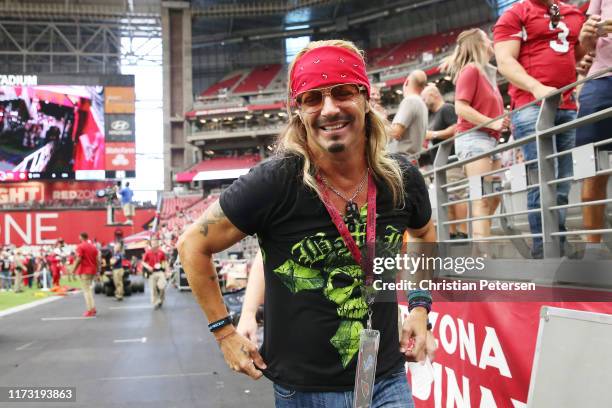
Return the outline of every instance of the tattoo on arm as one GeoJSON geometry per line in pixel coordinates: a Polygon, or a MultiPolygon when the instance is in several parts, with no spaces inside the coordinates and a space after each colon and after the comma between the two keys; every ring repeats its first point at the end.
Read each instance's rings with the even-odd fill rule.
{"type": "Polygon", "coordinates": [[[225,216],[218,202],[216,202],[205,214],[202,221],[200,221],[200,233],[206,237],[208,234],[209,226],[217,223],[222,220],[225,216]]]}

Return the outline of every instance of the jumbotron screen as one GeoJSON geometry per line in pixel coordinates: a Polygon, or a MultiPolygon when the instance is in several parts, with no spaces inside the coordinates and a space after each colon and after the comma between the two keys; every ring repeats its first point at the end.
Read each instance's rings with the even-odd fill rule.
{"type": "Polygon", "coordinates": [[[98,180],[135,177],[135,148],[134,115],[135,109],[133,76],[72,76],[0,75],[0,181],[9,182],[32,180],[98,180]]]}

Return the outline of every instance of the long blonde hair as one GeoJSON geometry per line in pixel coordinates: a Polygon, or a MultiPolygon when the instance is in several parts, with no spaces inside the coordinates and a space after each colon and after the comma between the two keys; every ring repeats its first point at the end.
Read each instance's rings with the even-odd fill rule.
{"type": "Polygon", "coordinates": [[[469,64],[475,64],[479,69],[483,70],[488,65],[489,59],[486,48],[484,47],[481,34],[482,30],[478,28],[473,28],[461,32],[457,38],[457,46],[451,55],[444,59],[440,67],[442,72],[448,73],[451,77],[453,83],[456,83],[457,78],[462,69],[469,64]]]}
{"type": "MultiPolygon", "coordinates": [[[[404,206],[404,187],[401,170],[398,163],[387,156],[386,148],[388,139],[385,124],[386,120],[370,107],[365,117],[366,137],[366,157],[368,165],[376,179],[385,183],[391,191],[395,206],[404,206]]],[[[281,155],[289,153],[303,157],[303,183],[320,195],[320,192],[315,178],[316,170],[311,160],[308,147],[306,129],[300,117],[291,110],[292,102],[288,95],[287,107],[289,122],[279,136],[277,142],[277,153],[281,155]]],[[[311,50],[319,47],[328,46],[343,47],[363,57],[363,53],[351,42],[343,40],[325,40],[311,42],[299,52],[289,66],[289,79],[291,77],[295,63],[302,55],[311,50]]],[[[287,94],[290,95],[290,80],[288,86],[287,94]]]]}

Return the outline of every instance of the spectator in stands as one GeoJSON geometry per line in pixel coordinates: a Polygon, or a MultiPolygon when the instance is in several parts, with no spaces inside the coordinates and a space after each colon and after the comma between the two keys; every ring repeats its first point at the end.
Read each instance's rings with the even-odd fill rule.
{"type": "Polygon", "coordinates": [[[15,293],[19,293],[23,291],[22,286],[23,288],[23,275],[26,270],[26,260],[21,249],[16,249],[14,255],[13,266],[14,264],[14,276],[15,280],[14,282],[13,289],[15,293]]]}
{"type": "Polygon", "coordinates": [[[150,242],[150,248],[145,252],[142,265],[149,273],[149,284],[151,292],[151,301],[155,309],[159,309],[162,307],[165,297],[165,289],[167,282],[166,278],[167,264],[166,257],[163,251],[159,247],[159,241],[153,238],[150,242]]]}
{"type": "MultiPolygon", "coordinates": [[[[456,85],[455,98],[455,109],[458,116],[457,133],[465,133],[455,139],[455,150],[459,160],[465,160],[496,148],[501,132],[508,126],[508,121],[501,119],[477,130],[472,129],[486,123],[503,114],[504,110],[502,97],[497,86],[496,69],[489,62],[494,54],[492,42],[482,29],[476,28],[462,31],[457,38],[457,45],[454,51],[443,63],[443,70],[449,74],[456,85]]],[[[478,176],[501,167],[500,154],[492,155],[464,164],[467,177],[478,176]]],[[[494,197],[472,201],[472,217],[481,217],[493,215],[499,203],[499,197],[494,197]]],[[[473,221],[473,240],[490,236],[491,219],[473,221]]],[[[484,181],[490,181],[491,177],[485,177],[484,181]]]]}
{"type": "Polygon", "coordinates": [[[119,191],[120,199],[126,221],[125,224],[132,225],[133,223],[133,218],[135,211],[134,206],[132,200],[134,192],[130,188],[130,183],[126,182],[124,187],[119,191]]]}
{"type": "MultiPolygon", "coordinates": [[[[423,91],[421,95],[429,111],[429,123],[425,138],[435,145],[455,135],[457,120],[457,116],[455,112],[455,107],[450,103],[445,102],[439,90],[436,85],[430,84],[423,91]]],[[[448,220],[453,221],[457,219],[463,219],[467,218],[467,203],[461,203],[450,206],[448,212],[448,220]]],[[[467,227],[465,223],[459,224],[450,224],[450,239],[467,239],[467,227]]],[[[447,183],[450,183],[465,179],[465,173],[462,166],[453,168],[447,171],[447,183]]],[[[432,164],[438,149],[434,149],[427,154],[422,155],[418,162],[421,167],[432,164]]],[[[451,200],[460,200],[465,199],[467,195],[464,189],[448,195],[451,200]]],[[[454,145],[449,155],[455,155],[454,145]]]]}
{"type": "Polygon", "coordinates": [[[10,255],[6,248],[4,248],[0,257],[0,285],[1,283],[0,289],[3,291],[7,291],[11,289],[11,266],[10,255]]]}
{"type": "MultiPolygon", "coordinates": [[[[556,0],[529,0],[516,3],[500,17],[494,27],[495,54],[500,72],[508,79],[512,109],[517,109],[576,81],[576,61],[580,60],[585,53],[578,41],[579,34],[584,21],[584,16],[575,6],[556,0]]],[[[530,106],[512,114],[513,137],[517,140],[534,134],[536,122],[540,108],[536,106],[530,106]]],[[[573,96],[573,89],[563,93],[562,100],[555,117],[556,126],[576,119],[576,103],[573,96]]],[[[554,136],[558,153],[575,147],[575,130],[569,130],[554,136]]],[[[562,179],[572,176],[572,155],[564,155],[557,159],[557,178],[562,179]]],[[[569,181],[556,184],[557,196],[557,204],[562,205],[567,204],[571,185],[569,181]]],[[[528,215],[530,227],[532,234],[542,234],[542,222],[539,211],[528,215]]],[[[536,209],[540,207],[539,188],[531,188],[528,192],[528,209],[536,209]]],[[[526,162],[537,158],[537,149],[535,141],[522,146],[526,162]]],[[[532,256],[539,259],[543,256],[542,238],[536,236],[533,240],[532,256]]],[[[558,213],[559,219],[559,230],[565,231],[566,211],[561,209],[558,213]]],[[[529,173],[535,176],[536,163],[528,165],[529,173]]],[[[532,183],[536,182],[536,178],[532,177],[532,183]]]]}
{"type": "MultiPolygon", "coordinates": [[[[376,237],[361,232],[358,245],[348,230],[363,231],[375,225],[380,236],[376,243],[396,242],[384,250],[399,250],[403,231],[426,242],[436,241],[427,189],[420,172],[401,155],[390,157],[385,150],[385,126],[378,114],[372,114],[368,101],[370,85],[362,55],[353,43],[337,40],[312,42],[299,52],[290,66],[289,96],[298,109],[279,138],[279,154],[255,167],[231,185],[181,237],[178,244],[180,257],[194,295],[211,322],[210,326],[229,366],[256,379],[264,374],[273,380],[277,407],[334,407],[344,405],[353,399],[359,338],[367,323],[368,305],[363,302],[354,308],[348,307],[347,282],[362,294],[365,289],[360,268],[359,245],[367,253],[365,243],[376,237]],[[269,365],[265,363],[256,346],[236,331],[227,315],[211,256],[256,232],[264,254],[266,333],[262,350],[269,365]]],[[[372,386],[373,406],[413,406],[404,366],[406,359],[424,360],[427,335],[427,313],[431,305],[429,292],[419,291],[419,296],[409,299],[410,316],[404,321],[401,339],[398,343],[397,303],[379,302],[373,306],[372,325],[381,333],[376,370],[379,380],[372,386]]]]}
{"type": "Polygon", "coordinates": [[[427,108],[420,95],[427,84],[427,76],[422,70],[414,70],[407,78],[403,86],[403,94],[404,98],[400,104],[397,112],[392,122],[390,135],[397,143],[391,143],[392,147],[390,149],[402,154],[413,155],[417,153],[421,150],[427,127],[428,117],[427,108]]]}
{"type": "Polygon", "coordinates": [[[87,309],[83,316],[86,317],[94,317],[97,313],[93,295],[92,284],[95,276],[97,275],[100,268],[100,259],[99,252],[95,245],[90,241],[86,232],[82,232],[79,237],[81,243],[77,246],[76,253],[77,257],[73,268],[80,279],[87,309]]]}
{"type": "Polygon", "coordinates": [[[384,106],[381,103],[381,98],[380,89],[376,86],[372,84],[371,88],[370,107],[378,113],[379,113],[382,118],[387,119],[388,117],[388,113],[384,106]]]}
{"type": "MultiPolygon", "coordinates": [[[[591,75],[603,69],[612,67],[612,39],[609,35],[612,31],[612,0],[592,0],[587,11],[589,18],[583,26],[580,35],[580,42],[586,52],[596,51],[594,61],[587,75],[591,75]]],[[[603,76],[586,82],[580,92],[578,117],[582,117],[610,107],[612,106],[612,72],[603,76]]],[[[612,137],[612,117],[589,124],[583,125],[576,130],[576,145],[579,146],[604,140],[612,137]]],[[[606,199],[609,174],[592,177],[584,180],[582,186],[582,202],[606,199]]],[[[604,229],[606,204],[583,207],[583,220],[585,229],[604,229]]],[[[597,251],[601,238],[601,234],[590,234],[586,236],[587,246],[587,252],[591,251],[591,246],[597,251]]],[[[612,143],[598,147],[608,151],[612,151],[612,143]]]]}

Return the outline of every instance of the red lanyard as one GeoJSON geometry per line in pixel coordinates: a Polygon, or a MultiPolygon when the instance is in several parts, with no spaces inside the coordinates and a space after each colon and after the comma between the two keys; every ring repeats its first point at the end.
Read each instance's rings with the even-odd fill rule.
{"type": "Polygon", "coordinates": [[[354,239],[350,233],[340,213],[331,202],[327,188],[317,174],[317,180],[319,188],[321,192],[321,198],[330,216],[332,221],[343,239],[345,244],[351,253],[356,263],[360,265],[365,274],[365,281],[366,285],[371,285],[373,281],[372,265],[375,254],[376,213],[376,200],[377,188],[373,178],[370,172],[368,173],[367,209],[366,226],[366,241],[367,255],[366,260],[362,259],[361,253],[354,239]]]}

